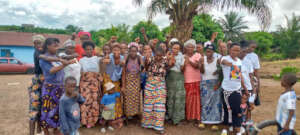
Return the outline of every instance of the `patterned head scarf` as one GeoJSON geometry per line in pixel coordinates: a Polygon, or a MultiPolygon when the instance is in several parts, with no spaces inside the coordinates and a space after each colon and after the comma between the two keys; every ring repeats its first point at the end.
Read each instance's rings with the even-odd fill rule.
{"type": "Polygon", "coordinates": [[[72,40],[68,39],[68,40],[64,42],[64,48],[72,46],[75,47],[75,42],[72,40]]]}
{"type": "Polygon", "coordinates": [[[189,45],[193,45],[193,47],[196,47],[196,41],[194,39],[190,39],[184,43],[184,47],[188,46],[189,45]]]}
{"type": "Polygon", "coordinates": [[[34,42],[37,41],[44,42],[45,41],[45,37],[41,35],[34,35],[32,38],[33,43],[34,42]]]}
{"type": "Polygon", "coordinates": [[[128,48],[131,48],[133,46],[137,48],[139,48],[139,45],[135,42],[131,42],[130,44],[129,42],[128,48]]]}

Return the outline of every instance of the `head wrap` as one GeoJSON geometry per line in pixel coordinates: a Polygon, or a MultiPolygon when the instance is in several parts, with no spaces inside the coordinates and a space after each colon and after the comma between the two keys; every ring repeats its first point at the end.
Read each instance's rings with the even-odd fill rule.
{"type": "Polygon", "coordinates": [[[176,38],[172,38],[170,41],[170,45],[171,44],[175,42],[179,42],[180,41],[176,38]]]}
{"type": "Polygon", "coordinates": [[[186,46],[191,44],[192,45],[195,47],[196,45],[196,41],[194,39],[190,39],[184,43],[185,48],[186,46]]]}
{"type": "Polygon", "coordinates": [[[89,38],[91,38],[91,34],[88,32],[80,31],[78,34],[78,36],[79,38],[84,35],[88,35],[89,38]]]}
{"type": "Polygon", "coordinates": [[[72,46],[76,47],[75,46],[75,42],[72,40],[68,39],[68,40],[64,42],[64,48],[72,46]]]}
{"type": "Polygon", "coordinates": [[[206,46],[213,44],[210,42],[212,41],[208,41],[204,43],[204,48],[206,48],[206,46]]]}
{"type": "Polygon", "coordinates": [[[131,48],[133,46],[137,48],[139,48],[139,45],[135,42],[131,42],[130,44],[129,42],[128,48],[131,48]]]}
{"type": "Polygon", "coordinates": [[[37,41],[44,42],[45,41],[45,37],[41,35],[34,35],[32,38],[33,43],[34,42],[37,41]]]}

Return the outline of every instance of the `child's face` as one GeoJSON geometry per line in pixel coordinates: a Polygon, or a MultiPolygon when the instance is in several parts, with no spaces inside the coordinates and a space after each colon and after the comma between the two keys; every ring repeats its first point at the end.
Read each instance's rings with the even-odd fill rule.
{"type": "Polygon", "coordinates": [[[76,81],[74,80],[68,80],[65,84],[65,89],[66,93],[69,93],[67,94],[71,95],[75,92],[76,88],[76,81]]]}
{"type": "Polygon", "coordinates": [[[247,97],[248,96],[244,95],[243,94],[241,102],[242,104],[247,103],[247,97]]]}

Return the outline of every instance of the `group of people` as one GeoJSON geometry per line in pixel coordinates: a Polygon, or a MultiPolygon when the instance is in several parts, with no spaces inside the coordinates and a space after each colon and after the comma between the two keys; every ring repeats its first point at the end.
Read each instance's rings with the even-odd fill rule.
{"type": "Polygon", "coordinates": [[[259,87],[260,83],[258,73],[260,66],[258,57],[254,52],[256,44],[250,41],[244,41],[236,43],[218,41],[218,50],[214,43],[217,33],[213,33],[211,41],[199,43],[191,39],[182,44],[175,38],[169,38],[164,42],[158,43],[158,40],[150,40],[148,44],[141,44],[139,39],[128,44],[116,42],[117,37],[112,37],[110,41],[100,49],[95,46],[90,33],[81,31],[63,44],[64,51],[59,51],[59,40],[55,38],[45,38],[39,34],[32,37],[35,49],[34,55],[35,73],[32,84],[29,88],[30,106],[30,134],[33,135],[37,124],[37,132],[41,134],[41,127],[45,135],[49,135],[49,128],[53,128],[54,134],[79,135],[78,128],[82,126],[92,128],[98,123],[102,124],[100,132],[105,133],[107,129],[112,131],[116,128],[122,128],[124,122],[133,119],[141,119],[141,126],[145,128],[152,128],[160,134],[166,134],[164,123],[169,122],[175,125],[185,124],[187,122],[194,122],[197,127],[203,129],[210,125],[212,130],[219,130],[219,124],[224,123],[229,125],[229,132],[236,134],[243,134],[241,127],[251,123],[251,112],[255,105],[259,105],[259,87]],[[74,41],[76,37],[80,38],[81,44],[76,45],[74,41]]]}

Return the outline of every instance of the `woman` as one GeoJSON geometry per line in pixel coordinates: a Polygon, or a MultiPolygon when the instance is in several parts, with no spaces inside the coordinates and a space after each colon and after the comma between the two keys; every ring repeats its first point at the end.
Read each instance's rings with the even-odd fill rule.
{"type": "Polygon", "coordinates": [[[30,119],[29,124],[30,135],[34,135],[35,131],[35,127],[37,126],[37,133],[40,134],[41,132],[41,128],[39,120],[40,119],[41,107],[41,100],[40,95],[41,97],[41,92],[43,81],[43,76],[41,68],[39,64],[39,56],[42,52],[42,45],[45,40],[45,38],[41,35],[36,35],[32,37],[33,39],[34,46],[35,50],[34,55],[34,66],[35,64],[34,71],[35,75],[32,79],[32,85],[28,88],[29,92],[29,97],[30,101],[29,108],[29,115],[30,119]]]}
{"type": "Polygon", "coordinates": [[[165,106],[166,102],[166,97],[167,91],[166,93],[165,79],[167,68],[172,63],[168,63],[166,58],[164,58],[164,52],[162,48],[158,48],[155,52],[156,53],[154,57],[151,57],[150,53],[146,57],[145,66],[148,76],[145,89],[144,92],[144,109],[142,121],[142,127],[147,128],[153,128],[161,134],[165,134],[164,129],[164,123],[166,108],[165,106]]]}
{"type": "Polygon", "coordinates": [[[125,100],[124,107],[125,105],[124,112],[126,116],[127,117],[131,117],[140,114],[140,103],[141,105],[140,96],[141,85],[140,74],[140,68],[142,64],[142,60],[140,56],[137,55],[138,51],[138,44],[134,43],[130,43],[129,46],[129,54],[126,60],[125,66],[123,67],[122,86],[122,91],[124,95],[125,100]]]}
{"type": "MultiPolygon", "coordinates": [[[[112,46],[112,53],[108,55],[110,56],[105,57],[103,61],[102,61],[105,65],[105,69],[106,69],[105,73],[103,75],[103,79],[104,85],[109,82],[112,82],[115,86],[115,92],[120,92],[121,94],[121,88],[120,86],[121,84],[122,68],[124,64],[124,58],[121,54],[121,50],[120,45],[119,43],[113,43],[112,46]]],[[[123,125],[123,119],[122,121],[123,112],[121,98],[117,98],[116,100],[115,109],[115,119],[113,122],[114,127],[117,128],[121,128],[123,125]]],[[[107,93],[107,91],[105,87],[103,93],[107,93]]]]}
{"type": "Polygon", "coordinates": [[[201,66],[200,70],[202,74],[201,89],[201,101],[202,107],[201,105],[202,110],[201,119],[202,124],[200,124],[201,129],[202,128],[206,128],[204,124],[214,124],[212,127],[212,130],[218,130],[218,128],[215,124],[220,124],[222,121],[222,109],[221,92],[219,88],[219,83],[217,71],[217,64],[218,59],[213,55],[215,52],[215,46],[212,44],[205,46],[206,54],[202,60],[201,61],[202,66],[201,66]]]}
{"type": "Polygon", "coordinates": [[[198,64],[201,57],[201,55],[197,53],[195,54],[194,55],[194,51],[196,44],[195,40],[191,39],[184,43],[185,50],[185,54],[184,73],[185,82],[186,98],[186,119],[189,120],[197,120],[199,124],[201,117],[201,110],[200,105],[201,107],[200,100],[200,86],[201,76],[199,68],[199,64],[198,64]]]}
{"type": "MultiPolygon", "coordinates": [[[[64,75],[63,68],[70,64],[72,64],[76,62],[74,60],[68,61],[61,60],[61,62],[49,62],[42,59],[39,59],[39,64],[43,72],[44,77],[45,79],[43,84],[42,93],[42,97],[41,95],[42,100],[41,117],[40,116],[41,125],[44,131],[44,135],[49,135],[48,127],[49,128],[54,128],[54,134],[60,134],[59,129],[58,131],[59,123],[59,100],[63,93],[64,92],[63,87],[63,81],[64,75]]],[[[55,57],[56,59],[56,54],[59,47],[59,40],[55,38],[48,38],[45,42],[43,48],[43,50],[45,54],[45,56],[50,57],[55,57]]]]}
{"type": "Polygon", "coordinates": [[[100,98],[102,94],[101,89],[101,85],[102,77],[100,73],[99,75],[99,69],[100,57],[94,56],[93,53],[95,46],[95,44],[91,41],[87,41],[83,42],[83,47],[87,56],[82,57],[79,62],[81,66],[81,71],[80,90],[80,94],[87,100],[81,106],[81,121],[82,125],[84,125],[88,128],[94,127],[96,123],[98,120],[100,108],[99,104],[100,98]]]}
{"type": "Polygon", "coordinates": [[[181,53],[180,48],[180,43],[176,42],[172,44],[172,56],[175,61],[167,75],[166,80],[167,83],[168,97],[167,105],[168,109],[168,116],[176,126],[180,122],[185,119],[185,102],[186,94],[184,86],[184,77],[182,72],[184,64],[184,55],[181,53]]]}

